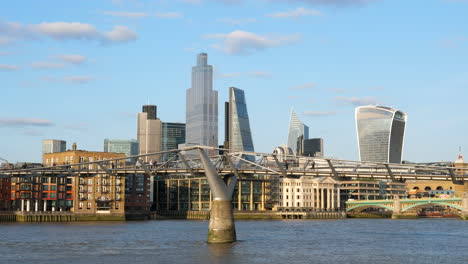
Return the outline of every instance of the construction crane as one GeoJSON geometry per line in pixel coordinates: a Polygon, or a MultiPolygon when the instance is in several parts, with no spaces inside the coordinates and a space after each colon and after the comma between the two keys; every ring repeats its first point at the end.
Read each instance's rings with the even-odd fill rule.
{"type": "Polygon", "coordinates": [[[0,161],[5,161],[6,163],[6,168],[9,169],[10,169],[10,162],[9,164],[8,160],[4,159],[1,157],[0,156],[0,161]]]}

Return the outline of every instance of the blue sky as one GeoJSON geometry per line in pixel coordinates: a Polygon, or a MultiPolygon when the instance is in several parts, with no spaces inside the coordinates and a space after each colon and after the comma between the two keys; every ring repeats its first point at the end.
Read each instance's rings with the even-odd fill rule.
{"type": "Polygon", "coordinates": [[[66,139],[69,146],[75,141],[81,149],[102,150],[104,138],[136,138],[136,114],[147,101],[158,106],[158,115],[165,122],[185,122],[185,90],[190,87],[191,70],[198,52],[208,52],[209,63],[215,66],[214,88],[219,91],[220,143],[224,138],[223,102],[228,99],[228,87],[234,86],[245,90],[256,151],[271,152],[275,146],[286,143],[290,108],[294,107],[302,119],[310,128],[310,137],[324,137],[326,155],[335,158],[358,160],[354,115],[354,107],[365,104],[380,104],[400,109],[408,114],[408,120],[403,159],[420,162],[456,159],[459,146],[467,150],[468,50],[468,1],[460,0],[163,0],[93,0],[69,1],[47,0],[4,1],[0,11],[0,87],[1,91],[0,118],[0,157],[13,161],[41,161],[41,139],[66,139]]]}

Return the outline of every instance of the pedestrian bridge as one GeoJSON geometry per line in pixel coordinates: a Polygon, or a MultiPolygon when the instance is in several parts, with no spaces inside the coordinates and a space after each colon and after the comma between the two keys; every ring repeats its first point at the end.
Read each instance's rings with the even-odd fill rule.
{"type": "Polygon", "coordinates": [[[462,197],[446,198],[437,198],[415,199],[401,199],[396,195],[393,200],[374,200],[352,201],[346,201],[346,212],[356,211],[360,211],[372,207],[384,208],[391,211],[395,214],[403,213],[411,209],[426,205],[442,205],[459,210],[461,215],[468,210],[468,193],[464,192],[462,197]]]}

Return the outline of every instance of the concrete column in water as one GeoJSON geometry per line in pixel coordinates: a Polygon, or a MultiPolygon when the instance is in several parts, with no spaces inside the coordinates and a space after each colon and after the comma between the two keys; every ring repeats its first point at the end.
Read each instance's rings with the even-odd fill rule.
{"type": "Polygon", "coordinates": [[[211,191],[212,195],[212,202],[208,234],[208,243],[228,243],[236,241],[236,234],[231,200],[233,191],[237,180],[237,176],[232,176],[228,185],[225,184],[218,174],[206,153],[203,149],[198,149],[200,156],[211,191]]]}
{"type": "Polygon", "coordinates": [[[394,210],[392,216],[393,219],[397,219],[400,218],[401,210],[401,204],[399,196],[395,195],[394,196],[393,200],[394,200],[393,204],[394,210]]]}
{"type": "Polygon", "coordinates": [[[464,192],[462,196],[462,211],[461,213],[462,219],[467,220],[468,220],[468,192],[464,192]]]}

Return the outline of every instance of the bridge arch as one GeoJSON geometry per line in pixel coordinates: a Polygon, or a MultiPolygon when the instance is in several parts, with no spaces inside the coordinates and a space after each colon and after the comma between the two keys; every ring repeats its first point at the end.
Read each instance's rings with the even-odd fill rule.
{"type": "Polygon", "coordinates": [[[394,208],[384,204],[359,204],[357,205],[352,206],[348,208],[346,208],[347,213],[348,212],[354,210],[361,207],[378,207],[387,209],[393,212],[394,208]]]}
{"type": "Polygon", "coordinates": [[[412,208],[418,207],[420,206],[433,204],[434,205],[445,205],[449,207],[454,208],[460,211],[462,211],[462,208],[459,206],[451,203],[440,201],[430,201],[423,203],[419,203],[413,204],[409,206],[402,209],[401,212],[404,212],[412,208]]]}

